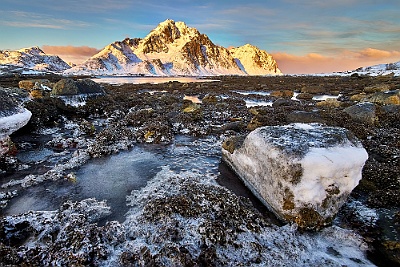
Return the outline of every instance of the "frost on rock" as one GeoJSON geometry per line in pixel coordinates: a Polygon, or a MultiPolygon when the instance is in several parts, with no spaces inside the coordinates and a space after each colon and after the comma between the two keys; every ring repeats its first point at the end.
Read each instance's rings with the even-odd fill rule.
{"type": "Polygon", "coordinates": [[[104,226],[99,227],[94,223],[110,213],[110,209],[104,201],[98,201],[94,199],[88,199],[78,202],[67,201],[56,211],[44,211],[28,212],[23,214],[4,217],[0,221],[0,255],[2,264],[9,266],[83,266],[87,265],[98,266],[101,261],[109,255],[113,249],[114,244],[124,240],[123,230],[118,222],[109,222],[104,226]]]}
{"type": "Polygon", "coordinates": [[[286,222],[296,222],[301,228],[317,229],[330,223],[351,192],[358,184],[361,179],[361,172],[368,155],[366,151],[358,140],[348,131],[342,128],[322,126],[318,124],[292,124],[285,126],[275,126],[258,128],[247,136],[242,143],[232,148],[231,141],[227,139],[222,148],[223,158],[261,201],[282,220],[286,222]]]}
{"type": "Polygon", "coordinates": [[[77,202],[66,201],[57,211],[39,211],[4,217],[0,222],[0,261],[6,265],[37,266],[62,266],[67,265],[84,266],[254,266],[259,264],[263,266],[373,266],[366,258],[365,254],[367,247],[360,236],[351,231],[335,227],[327,228],[318,233],[297,231],[295,226],[288,225],[281,227],[270,225],[248,200],[237,196],[227,189],[216,184],[211,176],[188,171],[176,173],[165,166],[145,187],[134,191],[126,199],[131,208],[124,223],[108,222],[103,226],[99,226],[95,223],[109,214],[110,209],[103,200],[88,199],[77,202]]]}
{"type": "Polygon", "coordinates": [[[142,189],[133,191],[127,200],[132,207],[124,224],[127,237],[127,241],[121,248],[122,252],[119,257],[121,263],[125,266],[141,262],[140,266],[150,265],[163,266],[254,266],[259,264],[263,266],[373,266],[365,257],[366,246],[361,237],[351,231],[335,227],[327,228],[318,233],[308,232],[300,233],[295,226],[288,225],[280,227],[269,224],[265,219],[246,199],[235,195],[227,189],[217,185],[200,174],[191,172],[175,173],[165,167],[159,174],[142,189]]]}

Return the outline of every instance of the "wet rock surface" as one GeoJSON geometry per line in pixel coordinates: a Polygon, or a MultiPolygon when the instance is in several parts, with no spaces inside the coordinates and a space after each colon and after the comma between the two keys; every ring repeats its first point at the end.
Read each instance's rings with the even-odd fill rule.
{"type": "MultiPolygon", "coordinates": [[[[398,77],[220,77],[220,82],[200,83],[188,83],[103,85],[106,95],[86,100],[86,105],[72,106],[58,98],[46,96],[26,102],[24,106],[33,113],[29,123],[11,136],[16,154],[38,149],[45,152],[39,160],[23,162],[9,155],[0,159],[2,185],[0,195],[2,208],[29,188],[58,181],[74,183],[74,172],[92,158],[100,158],[142,144],[154,146],[174,144],[177,134],[199,138],[214,136],[224,140],[231,136],[246,135],[252,130],[264,126],[285,125],[291,122],[307,122],[314,119],[329,126],[346,128],[355,134],[369,154],[363,173],[363,178],[330,227],[317,234],[329,244],[321,248],[313,234],[300,233],[289,225],[281,227],[267,223],[266,215],[259,213],[232,193],[200,175],[181,182],[168,181],[132,194],[137,201],[124,223],[112,222],[97,225],[87,217],[85,209],[79,209],[68,223],[65,218],[57,225],[53,215],[64,211],[64,206],[53,212],[37,212],[3,217],[0,229],[2,262],[12,265],[50,265],[68,258],[77,265],[105,265],[112,261],[116,265],[212,265],[250,265],[260,263],[275,265],[298,265],[359,266],[371,264],[365,258],[365,244],[357,238],[355,233],[361,234],[367,243],[371,261],[381,266],[398,264],[398,251],[395,246],[399,240],[398,214],[399,210],[400,116],[395,103],[374,102],[376,121],[372,124],[352,118],[344,109],[355,105],[363,99],[389,87],[391,91],[400,90],[400,82],[398,77]],[[316,105],[321,102],[312,98],[318,95],[339,95],[340,105],[316,105]],[[272,101],[272,106],[258,106],[247,108],[245,100],[272,101]],[[363,247],[356,256],[346,256],[346,246],[363,247]],[[183,99],[185,95],[196,96],[203,102],[195,105],[183,99]],[[310,95],[303,98],[278,98],[291,95],[286,90],[310,95]],[[332,258],[309,259],[316,249],[332,258]],[[176,185],[177,191],[170,187],[166,190],[161,189],[169,183],[176,185]],[[80,229],[83,235],[73,236],[74,229],[80,229]],[[272,96],[271,91],[286,92],[272,96]],[[72,249],[73,245],[80,248],[78,253],[72,249]],[[52,224],[52,230],[47,229],[46,224],[52,224]],[[346,244],[342,249],[334,244],[346,244]],[[246,215],[235,213],[236,208],[246,215]],[[303,249],[300,259],[298,248],[303,249]],[[22,223],[10,223],[10,219],[22,223]],[[161,205],[168,208],[160,211],[161,205]],[[226,206],[217,208],[222,202],[226,206]],[[195,219],[199,224],[193,225],[195,219]]],[[[33,77],[2,76],[0,85],[14,91],[20,80],[35,79],[47,79],[51,82],[59,82],[60,76],[33,77]]],[[[232,151],[243,142],[240,138],[229,146],[232,151]]]]}

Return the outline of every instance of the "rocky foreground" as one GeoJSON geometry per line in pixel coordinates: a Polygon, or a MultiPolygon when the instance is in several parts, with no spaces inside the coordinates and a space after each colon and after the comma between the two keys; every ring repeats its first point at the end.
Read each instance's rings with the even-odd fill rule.
{"type": "MultiPolygon", "coordinates": [[[[0,223],[0,261],[6,265],[101,265],[142,266],[157,265],[172,266],[285,265],[308,266],[368,266],[372,264],[394,266],[400,262],[399,224],[400,182],[400,79],[392,76],[372,77],[357,76],[349,77],[221,77],[219,82],[199,83],[188,83],[104,85],[104,93],[89,97],[53,92],[62,77],[47,75],[45,85],[36,84],[26,89],[19,89],[25,77],[2,77],[0,84],[6,94],[17,99],[32,115],[27,125],[11,136],[7,151],[0,159],[2,190],[0,195],[3,208],[23,191],[40,184],[59,180],[74,181],[74,171],[92,158],[99,158],[128,149],[142,143],[168,145],[179,135],[214,138],[218,144],[230,137],[244,135],[262,126],[286,125],[290,123],[318,123],[330,126],[347,128],[359,139],[369,156],[362,172],[363,178],[339,213],[332,226],[324,229],[315,239],[315,233],[298,231],[295,225],[278,226],[262,211],[256,210],[248,200],[217,184],[213,179],[194,173],[177,174],[165,169],[143,189],[132,192],[126,199],[131,208],[124,222],[111,221],[101,224],[97,223],[111,212],[106,203],[100,200],[88,199],[78,202],[66,201],[57,211],[31,212],[10,216],[3,216],[0,223]],[[18,151],[29,149],[26,141],[19,141],[23,135],[43,135],[56,128],[63,133],[45,141],[45,146],[57,152],[60,161],[41,168],[20,163],[16,157],[18,151]],[[325,94],[333,96],[325,100],[315,98],[325,94]],[[348,246],[360,248],[349,252],[348,246]]],[[[88,84],[63,80],[62,84],[88,84]]]]}

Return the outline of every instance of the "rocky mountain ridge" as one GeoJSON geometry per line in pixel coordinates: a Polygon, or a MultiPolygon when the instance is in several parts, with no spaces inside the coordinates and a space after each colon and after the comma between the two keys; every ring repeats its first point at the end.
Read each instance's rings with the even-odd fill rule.
{"type": "Polygon", "coordinates": [[[24,48],[19,50],[12,51],[8,50],[0,50],[0,65],[8,65],[20,67],[34,70],[44,72],[48,71],[53,72],[61,72],[65,70],[70,68],[70,66],[58,56],[54,55],[48,55],[43,52],[39,47],[36,46],[28,48],[24,48]]]}
{"type": "Polygon", "coordinates": [[[250,45],[235,49],[231,51],[223,47],[214,44],[207,35],[201,33],[195,28],[189,27],[183,22],[176,22],[172,20],[166,20],[160,24],[143,39],[137,38],[132,39],[128,38],[122,41],[115,42],[107,46],[101,51],[81,64],[67,70],[64,74],[118,74],[138,74],[167,76],[174,75],[196,76],[201,75],[278,75],[282,74],[278,67],[276,62],[268,53],[250,45]]]}

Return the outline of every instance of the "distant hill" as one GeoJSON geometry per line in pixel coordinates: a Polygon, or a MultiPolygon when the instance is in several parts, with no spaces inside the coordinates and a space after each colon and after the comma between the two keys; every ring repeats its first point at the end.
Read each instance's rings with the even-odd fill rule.
{"type": "Polygon", "coordinates": [[[350,72],[350,74],[352,74],[356,73],[362,75],[368,75],[372,76],[381,75],[385,75],[394,74],[395,76],[399,76],[400,74],[400,60],[399,62],[384,64],[380,64],[366,67],[362,67],[350,72]]]}
{"type": "Polygon", "coordinates": [[[278,75],[282,74],[278,67],[276,62],[268,53],[253,46],[247,45],[229,50],[212,42],[207,35],[200,33],[197,29],[189,27],[183,22],[176,22],[172,20],[166,20],[160,24],[143,39],[137,38],[132,39],[128,38],[122,41],[117,41],[107,46],[101,51],[84,62],[65,71],[64,74],[124,75],[131,74],[158,75],[162,76],[181,75],[191,76],[222,75],[278,75]]]}
{"type": "Polygon", "coordinates": [[[44,72],[48,71],[53,72],[61,72],[65,70],[70,68],[70,66],[58,56],[50,55],[45,54],[39,47],[31,47],[14,51],[4,50],[0,50],[0,65],[3,65],[1,70],[5,71],[7,69],[15,69],[15,67],[26,69],[30,69],[35,71],[44,72]],[[8,66],[10,68],[5,68],[8,66]]]}

